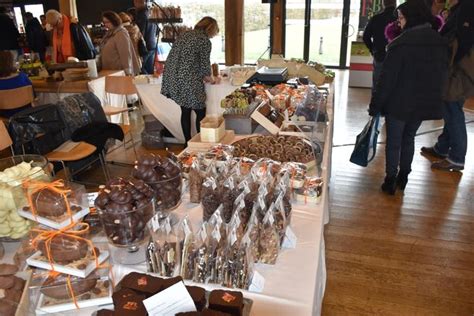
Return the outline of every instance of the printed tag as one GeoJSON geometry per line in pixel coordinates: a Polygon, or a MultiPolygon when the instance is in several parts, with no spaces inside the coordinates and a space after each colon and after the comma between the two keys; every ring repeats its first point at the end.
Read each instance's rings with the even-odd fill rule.
{"type": "Polygon", "coordinates": [[[285,232],[285,235],[284,240],[282,246],[284,248],[289,248],[291,249],[296,248],[297,238],[290,226],[288,226],[285,232]]]}
{"type": "Polygon", "coordinates": [[[160,226],[159,221],[157,216],[153,216],[151,221],[152,225],[153,232],[156,232],[159,228],[160,226]]]}
{"type": "Polygon", "coordinates": [[[184,220],[183,223],[183,229],[185,234],[185,238],[186,237],[191,234],[191,230],[189,226],[189,224],[187,220],[184,220]]]}
{"type": "Polygon", "coordinates": [[[95,205],[95,200],[97,197],[99,193],[100,192],[94,192],[90,193],[87,193],[88,205],[90,207],[94,207],[95,205]]]}
{"type": "Polygon", "coordinates": [[[143,301],[143,303],[147,311],[149,316],[168,315],[174,315],[178,313],[196,311],[195,305],[192,299],[183,282],[180,282],[176,284],[143,301]]]}
{"type": "Polygon", "coordinates": [[[263,291],[265,283],[265,279],[264,278],[259,272],[255,270],[253,275],[252,277],[252,281],[249,287],[249,291],[260,293],[263,291]]]}

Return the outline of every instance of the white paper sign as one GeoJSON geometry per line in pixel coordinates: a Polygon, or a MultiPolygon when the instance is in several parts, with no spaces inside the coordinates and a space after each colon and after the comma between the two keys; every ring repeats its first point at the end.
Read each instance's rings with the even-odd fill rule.
{"type": "Polygon", "coordinates": [[[290,226],[288,226],[285,232],[285,235],[284,240],[282,246],[284,248],[296,248],[297,237],[296,236],[290,226]]]}
{"type": "Polygon", "coordinates": [[[95,205],[94,203],[99,193],[97,192],[91,192],[93,193],[88,193],[87,195],[88,203],[89,207],[94,207],[95,205]]]}
{"type": "Polygon", "coordinates": [[[249,291],[255,292],[259,293],[263,291],[265,283],[265,279],[264,278],[258,271],[254,271],[251,284],[250,283],[249,291]]]}
{"type": "Polygon", "coordinates": [[[196,311],[196,307],[183,282],[180,282],[143,301],[143,303],[147,311],[150,316],[173,316],[178,313],[185,312],[191,312],[196,311]]]}

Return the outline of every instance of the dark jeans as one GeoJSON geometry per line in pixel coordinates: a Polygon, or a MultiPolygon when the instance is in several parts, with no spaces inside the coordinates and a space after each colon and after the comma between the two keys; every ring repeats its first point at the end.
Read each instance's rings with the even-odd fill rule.
{"type": "Polygon", "coordinates": [[[373,63],[373,69],[372,88],[372,95],[375,90],[376,84],[378,80],[379,79],[383,64],[383,61],[376,61],[374,58],[373,63]]]}
{"type": "Polygon", "coordinates": [[[147,55],[143,57],[142,69],[142,73],[147,74],[154,74],[154,64],[156,49],[155,49],[148,51],[147,55]]]}
{"type": "Polygon", "coordinates": [[[466,153],[467,153],[467,134],[465,120],[465,115],[463,109],[464,101],[456,101],[452,102],[445,102],[444,113],[444,122],[445,122],[442,134],[438,138],[438,140],[433,149],[441,155],[446,156],[449,162],[458,165],[464,166],[466,153]]]}
{"type": "MultiPolygon", "coordinates": [[[[187,146],[187,142],[191,139],[191,114],[193,110],[189,108],[181,107],[181,125],[185,139],[186,144],[187,146]]],[[[194,109],[194,110],[196,114],[196,129],[199,134],[200,131],[200,121],[205,117],[206,113],[206,108],[202,108],[204,109],[194,109]]]]}
{"type": "Polygon", "coordinates": [[[396,177],[399,168],[401,172],[407,173],[411,172],[411,166],[413,159],[415,138],[416,132],[421,125],[421,121],[415,121],[407,122],[401,121],[389,116],[386,116],[386,130],[387,134],[386,145],[386,175],[389,177],[396,177]]]}

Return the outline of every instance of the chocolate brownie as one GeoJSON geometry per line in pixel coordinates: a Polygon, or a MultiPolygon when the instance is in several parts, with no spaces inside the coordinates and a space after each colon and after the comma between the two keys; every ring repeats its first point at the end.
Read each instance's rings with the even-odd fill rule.
{"type": "Polygon", "coordinates": [[[146,316],[147,312],[143,303],[143,300],[146,299],[146,296],[138,293],[130,289],[124,288],[112,294],[115,314],[122,316],[146,316]]]}
{"type": "Polygon", "coordinates": [[[105,309],[101,309],[96,312],[95,316],[113,316],[115,315],[114,311],[105,309]]]}
{"type": "Polygon", "coordinates": [[[214,310],[207,308],[206,308],[202,311],[201,315],[206,316],[231,316],[231,314],[225,313],[220,311],[214,310]]]}
{"type": "Polygon", "coordinates": [[[148,296],[153,295],[157,293],[162,289],[163,285],[162,279],[151,276],[146,274],[133,272],[125,276],[120,282],[120,287],[134,290],[147,295],[148,296]]]}
{"type": "Polygon", "coordinates": [[[209,308],[215,310],[230,314],[234,316],[241,316],[243,309],[243,296],[241,292],[234,291],[220,290],[215,290],[210,293],[209,300],[209,308]]]}
{"type": "Polygon", "coordinates": [[[21,290],[16,290],[12,288],[5,290],[4,295],[5,299],[18,304],[20,302],[22,295],[23,291],[21,290]]]}
{"type": "Polygon", "coordinates": [[[13,275],[14,280],[14,284],[12,288],[12,289],[16,290],[23,291],[23,289],[25,285],[26,281],[21,278],[14,276],[13,275]]]}
{"type": "Polygon", "coordinates": [[[183,278],[180,276],[176,276],[178,277],[174,277],[160,280],[162,281],[162,286],[161,291],[166,289],[178,283],[183,281],[183,278]]]}
{"type": "Polygon", "coordinates": [[[0,315],[5,316],[15,316],[16,310],[16,305],[12,302],[5,298],[1,298],[3,299],[0,299],[0,315]]]}
{"type": "Polygon", "coordinates": [[[202,313],[198,311],[196,312],[182,312],[174,315],[177,316],[201,316],[202,314],[202,313]]]}
{"type": "Polygon", "coordinates": [[[200,311],[206,306],[206,302],[205,291],[203,288],[195,286],[186,286],[186,288],[192,298],[197,310],[200,311]]]}

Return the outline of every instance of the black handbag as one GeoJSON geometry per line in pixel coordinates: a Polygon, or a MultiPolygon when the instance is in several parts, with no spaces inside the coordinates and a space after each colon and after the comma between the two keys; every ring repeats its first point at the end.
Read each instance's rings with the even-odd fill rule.
{"type": "Polygon", "coordinates": [[[356,141],[355,146],[350,158],[350,162],[360,166],[366,167],[370,161],[374,159],[376,152],[377,141],[379,133],[380,115],[371,116],[368,122],[365,126],[361,133],[356,137],[356,141]]]}

